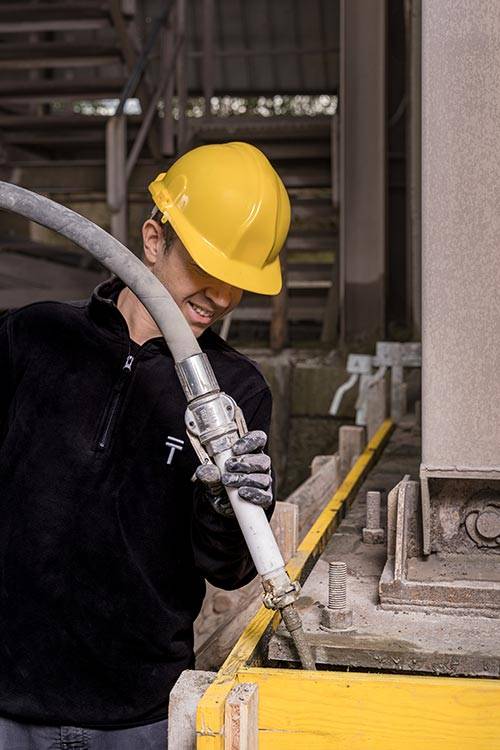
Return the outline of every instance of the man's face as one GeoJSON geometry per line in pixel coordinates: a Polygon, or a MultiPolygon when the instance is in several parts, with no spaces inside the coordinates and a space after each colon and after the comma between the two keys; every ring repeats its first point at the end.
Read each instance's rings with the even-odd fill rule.
{"type": "Polygon", "coordinates": [[[179,239],[175,240],[168,250],[165,250],[162,227],[156,221],[148,220],[143,227],[145,262],[170,293],[182,312],[195,336],[199,337],[206,328],[235,308],[241,300],[242,290],[219,280],[203,271],[193,260],[179,239]],[[156,252],[151,252],[152,245],[156,245],[156,252]],[[150,225],[156,225],[156,238],[154,235],[155,229],[150,225]]]}

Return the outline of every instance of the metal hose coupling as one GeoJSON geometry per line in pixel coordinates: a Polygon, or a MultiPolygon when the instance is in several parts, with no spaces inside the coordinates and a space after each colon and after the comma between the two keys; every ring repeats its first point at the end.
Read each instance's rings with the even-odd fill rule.
{"type": "Polygon", "coordinates": [[[269,609],[282,610],[296,601],[300,593],[301,588],[298,581],[292,581],[283,567],[278,570],[271,573],[263,574],[262,581],[264,592],[263,603],[269,609]]]}

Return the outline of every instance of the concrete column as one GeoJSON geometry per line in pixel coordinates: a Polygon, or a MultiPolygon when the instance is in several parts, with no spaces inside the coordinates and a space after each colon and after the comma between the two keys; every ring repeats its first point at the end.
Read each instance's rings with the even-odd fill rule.
{"type": "Polygon", "coordinates": [[[412,329],[413,337],[419,340],[421,336],[421,222],[421,116],[421,10],[422,0],[406,0],[407,18],[407,43],[409,48],[407,52],[407,94],[408,98],[406,111],[407,141],[407,298],[407,317],[412,329]]]}
{"type": "Polygon", "coordinates": [[[386,194],[386,1],[368,2],[361,0],[340,0],[340,91],[339,104],[341,133],[340,182],[340,279],[341,335],[344,342],[362,341],[371,342],[384,337],[385,317],[386,194]]]}
{"type": "Polygon", "coordinates": [[[498,72],[500,68],[500,17],[498,0],[422,0],[422,222],[423,292],[422,304],[423,340],[423,470],[442,473],[446,476],[488,476],[500,478],[500,92],[498,72]]]}

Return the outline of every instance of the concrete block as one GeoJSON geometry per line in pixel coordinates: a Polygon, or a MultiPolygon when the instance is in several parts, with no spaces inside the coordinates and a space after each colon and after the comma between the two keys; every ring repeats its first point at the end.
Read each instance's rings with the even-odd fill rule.
{"type": "Polygon", "coordinates": [[[216,677],[216,672],[188,670],[182,672],[170,694],[168,714],[168,750],[196,750],[196,712],[198,703],[204,693],[216,677]]]}
{"type": "Polygon", "coordinates": [[[313,458],[310,466],[311,476],[313,476],[321,470],[332,458],[332,453],[327,455],[318,455],[313,458]]]}
{"type": "MultiPolygon", "coordinates": [[[[330,353],[329,355],[315,356],[296,362],[292,375],[291,412],[295,416],[319,416],[328,415],[329,408],[337,388],[348,379],[345,360],[337,353],[330,353]]],[[[338,418],[353,418],[355,413],[355,403],[358,391],[355,387],[345,395],[338,414],[338,418]]]]}
{"type": "Polygon", "coordinates": [[[384,378],[372,384],[368,390],[368,398],[366,416],[367,438],[368,442],[374,435],[387,416],[386,393],[386,382],[384,378]]]}

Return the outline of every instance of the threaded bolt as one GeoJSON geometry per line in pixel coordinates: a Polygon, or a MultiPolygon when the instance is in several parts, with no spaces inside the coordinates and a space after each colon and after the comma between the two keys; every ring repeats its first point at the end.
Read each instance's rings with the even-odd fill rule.
{"type": "Polygon", "coordinates": [[[381,493],[378,491],[368,491],[366,499],[366,529],[379,529],[381,526],[380,522],[381,508],[381,493]]]}
{"type": "Polygon", "coordinates": [[[371,544],[377,544],[384,542],[385,534],[381,524],[381,491],[368,491],[366,497],[366,525],[362,531],[362,538],[364,543],[371,544]]]}
{"type": "Polygon", "coordinates": [[[352,610],[347,608],[347,567],[345,562],[336,561],[334,562],[329,562],[328,581],[328,606],[320,605],[320,627],[331,632],[336,631],[347,631],[351,629],[353,620],[352,610]]]}
{"type": "Polygon", "coordinates": [[[328,591],[328,608],[336,610],[342,610],[346,608],[347,602],[347,567],[345,562],[329,562],[328,591]]]}

